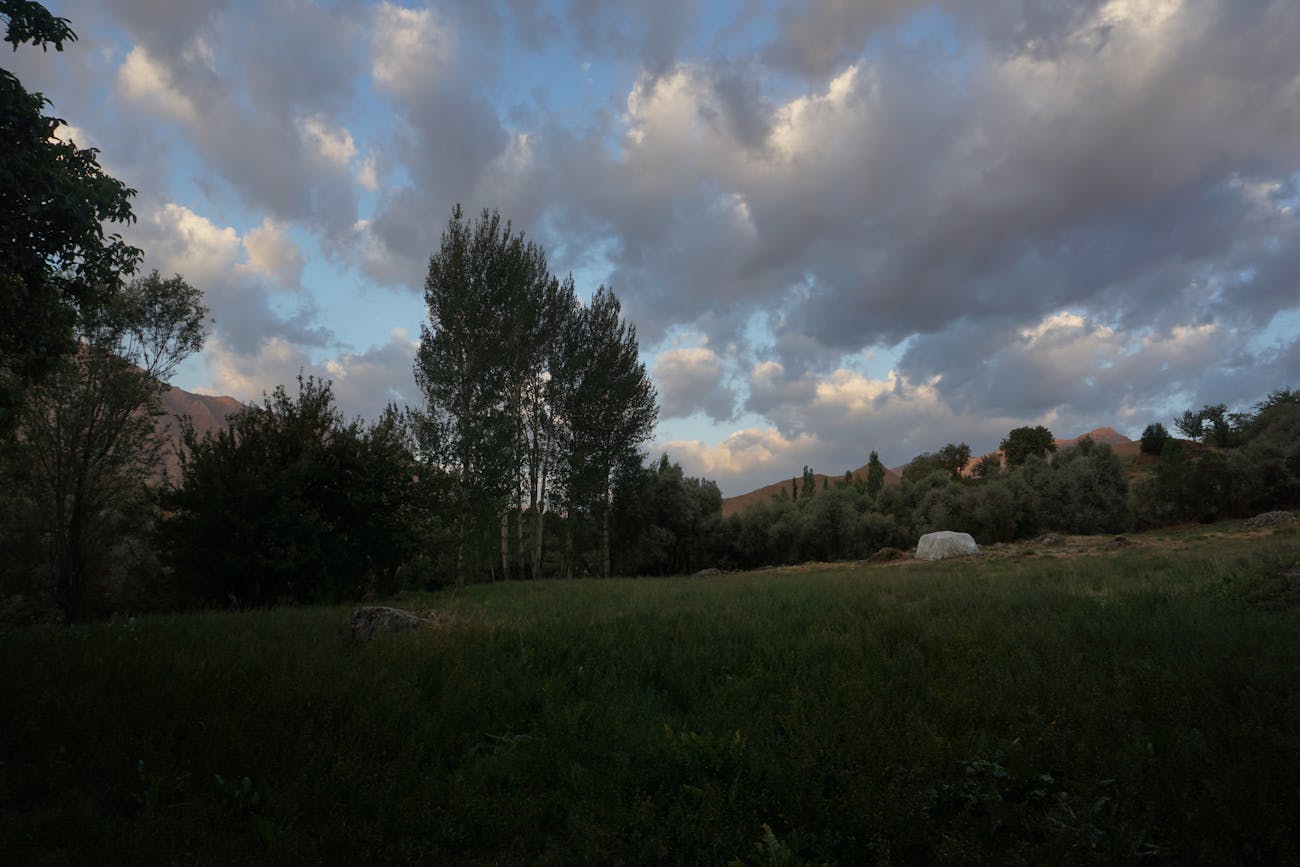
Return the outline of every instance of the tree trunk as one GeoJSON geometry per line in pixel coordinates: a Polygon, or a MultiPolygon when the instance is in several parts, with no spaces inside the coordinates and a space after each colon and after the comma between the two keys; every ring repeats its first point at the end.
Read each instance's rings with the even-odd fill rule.
{"type": "Polygon", "coordinates": [[[516,570],[519,580],[527,579],[525,554],[524,535],[525,515],[523,505],[522,478],[520,477],[516,486],[516,517],[515,534],[516,538],[515,551],[516,570]]]}
{"type": "Polygon", "coordinates": [[[456,581],[456,586],[462,589],[465,585],[464,558],[465,550],[465,536],[466,532],[465,521],[465,517],[463,511],[457,521],[456,567],[455,569],[456,581]]]}
{"type": "Polygon", "coordinates": [[[500,523],[500,549],[502,572],[502,576],[503,580],[509,580],[511,576],[509,564],[509,508],[502,511],[500,523]]]}
{"type": "Polygon", "coordinates": [[[563,574],[565,578],[573,579],[574,553],[573,525],[575,518],[571,505],[569,513],[566,517],[565,526],[565,537],[564,566],[563,574]]]}
{"type": "Polygon", "coordinates": [[[532,577],[536,580],[541,579],[542,540],[544,529],[544,510],[547,463],[544,449],[538,482],[533,486],[532,499],[533,534],[532,545],[532,577]]]}
{"type": "Polygon", "coordinates": [[[610,500],[607,483],[605,487],[602,526],[602,577],[610,578],[610,500]]]}

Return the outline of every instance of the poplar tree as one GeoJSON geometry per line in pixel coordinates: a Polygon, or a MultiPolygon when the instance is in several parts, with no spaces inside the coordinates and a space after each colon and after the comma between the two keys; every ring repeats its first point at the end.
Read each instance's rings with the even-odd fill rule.
{"type": "Polygon", "coordinates": [[[877,452],[872,449],[869,458],[866,481],[866,491],[868,495],[874,498],[884,486],[885,468],[880,460],[877,452]]]}
{"type": "Polygon", "coordinates": [[[607,578],[610,572],[609,531],[611,488],[615,471],[626,462],[639,460],[639,446],[649,439],[658,416],[657,395],[640,358],[635,326],[623,320],[620,303],[613,292],[601,286],[589,305],[567,324],[559,388],[567,430],[568,503],[570,528],[567,532],[570,541],[576,506],[585,501],[599,513],[601,525],[601,574],[607,578]]]}
{"type": "Polygon", "coordinates": [[[476,222],[468,223],[459,205],[454,209],[438,251],[431,257],[424,289],[429,322],[421,326],[421,340],[414,367],[415,379],[426,400],[427,423],[420,429],[430,433],[421,447],[455,476],[456,583],[464,586],[466,545],[473,531],[501,514],[513,478],[517,419],[511,397],[513,357],[509,342],[518,336],[514,304],[545,261],[536,245],[528,243],[495,213],[484,210],[476,222]]]}

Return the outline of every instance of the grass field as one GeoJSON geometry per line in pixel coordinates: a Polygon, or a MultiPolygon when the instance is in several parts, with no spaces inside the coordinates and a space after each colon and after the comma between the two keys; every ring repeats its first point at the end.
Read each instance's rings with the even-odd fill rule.
{"type": "Polygon", "coordinates": [[[167,616],[86,627],[24,629],[0,635],[0,850],[6,863],[410,862],[483,864],[968,863],[1283,863],[1300,861],[1300,577],[1300,537],[1292,531],[1241,538],[1193,530],[1145,538],[1122,550],[1053,551],[1030,545],[978,560],[807,568],[693,579],[498,584],[398,600],[403,607],[435,609],[448,618],[437,629],[352,645],[343,607],[167,616]]]}

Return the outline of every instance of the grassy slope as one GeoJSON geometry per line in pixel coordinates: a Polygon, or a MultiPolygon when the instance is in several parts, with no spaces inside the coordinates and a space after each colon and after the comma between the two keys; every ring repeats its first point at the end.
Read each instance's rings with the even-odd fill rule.
{"type": "Polygon", "coordinates": [[[1018,559],[769,572],[712,579],[495,585],[403,602],[450,613],[451,622],[433,631],[350,646],[343,607],[203,614],[61,630],[23,630],[0,636],[0,674],[8,706],[0,717],[0,848],[16,863],[311,861],[471,863],[717,863],[754,854],[763,823],[799,858],[837,863],[1170,861],[1180,863],[1295,862],[1294,821],[1300,810],[1300,612],[1294,580],[1283,575],[1300,557],[1300,539],[1292,532],[1257,542],[1185,539],[1178,550],[1135,549],[1074,560],[1042,553],[1018,559]]]}

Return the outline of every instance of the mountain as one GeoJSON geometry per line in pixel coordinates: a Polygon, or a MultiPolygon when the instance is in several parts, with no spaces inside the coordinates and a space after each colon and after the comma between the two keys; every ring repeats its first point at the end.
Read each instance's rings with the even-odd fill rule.
{"type": "MultiPolygon", "coordinates": [[[[1110,446],[1123,458],[1137,455],[1140,444],[1107,426],[1103,426],[1069,439],[1055,439],[1058,449],[1066,448],[1087,437],[1110,446]]],[[[783,489],[789,494],[791,481],[787,479],[761,487],[747,493],[723,499],[723,518],[757,504],[771,501],[783,489]]],[[[892,485],[900,482],[905,465],[886,470],[885,485],[892,485]]],[[[972,456],[963,473],[969,476],[982,456],[972,456]]],[[[853,471],[854,479],[865,478],[867,465],[853,471]]],[[[817,488],[821,488],[827,477],[822,474],[815,474],[817,488]]],[[[843,476],[830,476],[828,485],[832,485],[843,476]]]]}
{"type": "Polygon", "coordinates": [[[164,446],[162,474],[173,481],[179,478],[179,460],[177,454],[180,442],[179,417],[188,415],[199,434],[214,433],[227,425],[230,416],[244,409],[245,405],[233,397],[195,394],[173,386],[164,391],[161,397],[163,414],[157,418],[157,425],[165,434],[170,443],[164,446]]]}

